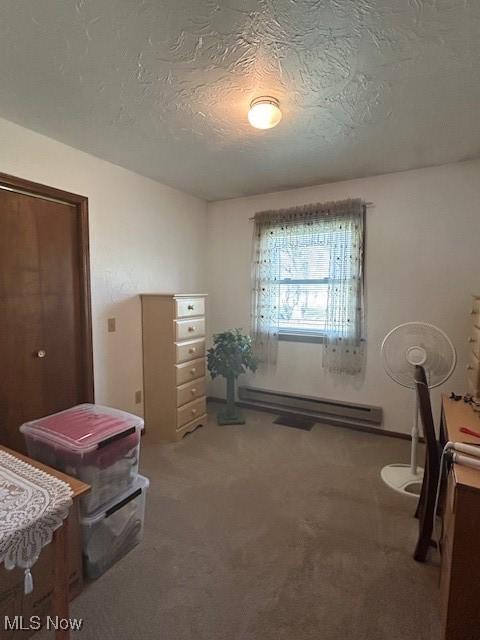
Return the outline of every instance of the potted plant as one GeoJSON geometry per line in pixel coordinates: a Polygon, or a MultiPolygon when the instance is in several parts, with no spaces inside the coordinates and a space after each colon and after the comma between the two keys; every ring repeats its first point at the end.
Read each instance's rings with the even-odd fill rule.
{"type": "Polygon", "coordinates": [[[207,360],[209,369],[212,379],[220,375],[226,378],[226,407],[217,414],[217,422],[222,425],[229,424],[244,424],[245,420],[235,404],[235,387],[238,376],[244,373],[249,369],[254,372],[257,368],[257,362],[253,354],[252,341],[250,337],[242,334],[241,328],[213,335],[213,347],[208,350],[207,360]]]}

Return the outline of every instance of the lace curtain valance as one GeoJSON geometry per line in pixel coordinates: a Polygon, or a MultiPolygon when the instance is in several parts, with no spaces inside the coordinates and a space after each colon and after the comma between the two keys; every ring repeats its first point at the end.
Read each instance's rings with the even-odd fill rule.
{"type": "MultiPolygon", "coordinates": [[[[280,309],[284,302],[281,298],[281,287],[284,256],[309,255],[315,260],[315,250],[322,254],[322,261],[325,302],[323,338],[324,342],[323,365],[329,372],[356,374],[362,370],[364,355],[363,262],[365,204],[359,199],[309,205],[282,210],[257,213],[254,218],[252,310],[252,333],[256,353],[261,362],[276,363],[280,322],[280,309]],[[304,250],[308,244],[309,254],[304,250]]],[[[307,278],[309,269],[307,264],[302,267],[307,278]]]]}
{"type": "Polygon", "coordinates": [[[25,592],[29,593],[33,587],[30,570],[38,558],[43,547],[51,542],[55,530],[61,526],[63,521],[68,515],[72,500],[72,491],[68,484],[3,451],[0,451],[0,563],[4,563],[7,570],[16,567],[25,568],[25,592]]]}

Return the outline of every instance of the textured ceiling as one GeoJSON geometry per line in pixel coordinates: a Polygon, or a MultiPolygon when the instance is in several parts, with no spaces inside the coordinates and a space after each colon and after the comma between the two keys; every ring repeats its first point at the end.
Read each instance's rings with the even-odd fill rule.
{"type": "Polygon", "coordinates": [[[160,181],[212,200],[473,158],[480,155],[480,0],[2,0],[0,6],[0,115],[39,132],[160,181]],[[251,98],[268,93],[280,99],[284,119],[277,128],[262,132],[249,127],[245,116],[251,98]]]}

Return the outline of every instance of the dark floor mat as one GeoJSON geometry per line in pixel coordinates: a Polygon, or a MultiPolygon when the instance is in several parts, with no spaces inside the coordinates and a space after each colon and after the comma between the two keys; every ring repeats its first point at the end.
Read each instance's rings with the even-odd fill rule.
{"type": "Polygon", "coordinates": [[[304,416],[285,414],[280,416],[274,420],[274,424],[295,428],[307,431],[311,430],[315,423],[312,419],[304,416]]]}

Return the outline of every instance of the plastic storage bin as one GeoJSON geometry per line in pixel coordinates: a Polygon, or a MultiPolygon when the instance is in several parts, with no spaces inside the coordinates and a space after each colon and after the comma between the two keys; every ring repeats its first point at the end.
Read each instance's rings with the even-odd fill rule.
{"type": "Polygon", "coordinates": [[[24,424],[19,428],[25,437],[29,456],[41,462],[82,480],[91,486],[91,491],[81,497],[81,515],[91,514],[130,487],[137,477],[138,469],[141,430],[143,429],[143,420],[137,416],[118,410],[93,404],[82,404],[61,412],[24,424]]]}
{"type": "Polygon", "coordinates": [[[89,579],[96,579],[139,543],[143,537],[146,491],[149,485],[148,479],[139,475],[130,489],[102,509],[87,517],[81,518],[80,522],[82,531],[84,564],[85,573],[89,579]]]}

